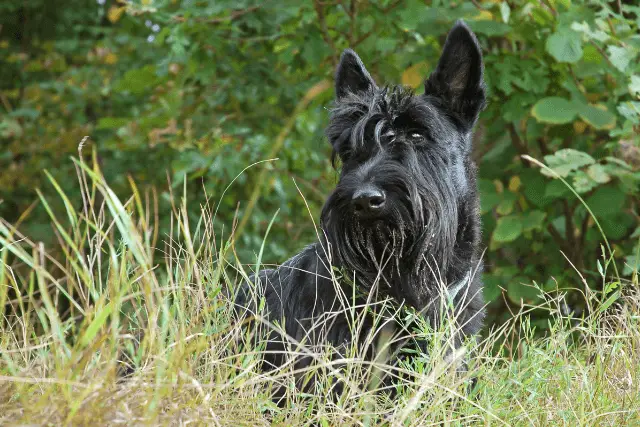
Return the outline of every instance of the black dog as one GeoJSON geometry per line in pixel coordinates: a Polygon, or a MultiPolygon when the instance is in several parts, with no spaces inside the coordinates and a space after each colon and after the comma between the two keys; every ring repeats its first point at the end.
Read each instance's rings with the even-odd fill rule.
{"type": "MultiPolygon", "coordinates": [[[[296,348],[295,341],[314,346],[328,343],[338,350],[357,339],[343,303],[357,290],[357,304],[387,298],[413,308],[436,326],[442,317],[444,294],[455,311],[458,328],[452,339],[453,347],[460,346],[464,338],[475,335],[482,326],[484,311],[481,280],[480,223],[475,163],[471,160],[472,129],[486,101],[481,51],[475,36],[463,22],[458,21],[449,33],[436,69],[425,82],[425,95],[417,95],[402,87],[378,87],[354,51],[344,50],[336,74],[336,98],[326,135],[333,148],[332,161],[341,160],[340,181],[322,209],[320,239],[275,270],[262,270],[240,289],[236,304],[244,310],[255,311],[260,298],[264,298],[267,319],[282,326],[285,334],[269,331],[265,361],[276,368],[284,363],[287,348],[296,348]]],[[[310,357],[299,357],[296,366],[307,366],[311,361],[310,357]]]]}

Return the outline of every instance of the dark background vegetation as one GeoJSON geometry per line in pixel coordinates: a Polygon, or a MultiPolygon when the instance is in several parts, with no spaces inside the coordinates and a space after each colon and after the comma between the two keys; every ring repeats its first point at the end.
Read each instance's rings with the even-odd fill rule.
{"type": "MultiPolygon", "coordinates": [[[[323,132],[332,98],[332,74],[342,48],[356,48],[378,82],[400,82],[422,92],[422,82],[434,66],[449,28],[456,19],[463,18],[478,35],[485,57],[490,104],[480,119],[474,154],[480,168],[485,244],[487,296],[494,321],[537,299],[537,291],[526,284],[535,283],[545,290],[603,286],[602,274],[616,274],[601,254],[604,240],[594,220],[557,175],[569,182],[594,212],[611,246],[620,278],[629,278],[639,263],[640,103],[640,9],[634,1],[524,0],[494,1],[405,1],[327,0],[304,1],[74,0],[2,0],[0,6],[0,215],[49,248],[57,241],[34,189],[40,187],[45,196],[55,194],[42,171],[48,170],[70,195],[78,183],[70,156],[78,156],[79,141],[89,134],[83,155],[95,149],[107,181],[122,196],[130,194],[130,179],[158,200],[163,234],[168,230],[169,192],[182,194],[185,180],[191,215],[197,219],[207,195],[218,209],[217,228],[222,239],[228,237],[236,214],[238,223],[236,247],[243,262],[254,262],[270,220],[279,213],[266,241],[265,262],[282,262],[316,237],[301,190],[314,218],[336,180],[323,132]],[[550,165],[556,174],[542,170],[520,156],[529,155],[550,165]],[[221,193],[240,174],[222,199],[221,193]],[[248,168],[254,162],[277,158],[248,168]]],[[[571,291],[569,306],[580,312],[579,291],[571,291]]],[[[544,316],[534,320],[544,328],[544,316]]]]}

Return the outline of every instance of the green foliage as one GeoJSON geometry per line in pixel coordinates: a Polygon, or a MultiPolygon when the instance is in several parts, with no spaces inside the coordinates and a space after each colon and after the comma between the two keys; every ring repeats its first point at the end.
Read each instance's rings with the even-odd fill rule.
{"type": "Polygon", "coordinates": [[[495,229],[493,233],[493,242],[511,242],[520,236],[524,225],[521,217],[515,215],[501,216],[497,221],[495,229]]]}
{"type": "Polygon", "coordinates": [[[542,99],[535,104],[532,110],[532,114],[538,121],[553,124],[562,124],[572,122],[575,118],[578,112],[576,106],[567,100],[559,97],[548,97],[542,99]]]}
{"type": "Polygon", "coordinates": [[[575,63],[581,59],[583,55],[582,41],[580,35],[570,29],[564,27],[560,27],[557,32],[548,37],[546,43],[546,49],[551,56],[558,62],[575,63]]]}
{"type": "MultiPolygon", "coordinates": [[[[484,233],[488,247],[486,276],[500,280],[488,293],[495,319],[507,312],[504,304],[520,305],[519,284],[555,279],[563,289],[582,286],[572,274],[567,259],[584,274],[590,287],[601,287],[598,273],[590,267],[601,254],[602,235],[587,210],[554,174],[543,174],[521,155],[543,160],[585,199],[612,243],[613,256],[625,281],[633,272],[639,248],[638,191],[640,180],[640,8],[629,2],[563,0],[457,1],[269,2],[219,0],[214,2],[168,1],[73,1],[63,8],[41,1],[4,1],[0,7],[0,109],[0,201],[0,215],[12,222],[20,219],[27,234],[48,244],[53,237],[43,226],[43,206],[28,210],[36,198],[32,188],[43,185],[45,167],[64,190],[71,188],[76,173],[68,155],[77,153],[79,141],[87,134],[96,145],[103,172],[118,194],[126,194],[131,176],[144,190],[158,189],[161,209],[173,193],[187,188],[190,216],[207,197],[216,202],[215,228],[227,237],[238,214],[237,251],[243,262],[252,263],[260,250],[265,262],[281,262],[317,236],[312,223],[336,179],[327,161],[329,150],[322,133],[333,94],[329,83],[342,48],[355,47],[379,82],[401,82],[422,91],[421,81],[435,65],[446,33],[455,19],[464,18],[477,33],[485,55],[490,104],[481,117],[475,155],[480,167],[484,233]],[[266,245],[262,247],[263,237],[278,208],[266,245]],[[500,298],[501,288],[510,298],[500,298]]],[[[163,216],[156,231],[163,236],[171,225],[163,216]]],[[[57,211],[65,207],[61,202],[50,209],[57,211]]],[[[80,204],[79,195],[68,203],[80,204]]]]}

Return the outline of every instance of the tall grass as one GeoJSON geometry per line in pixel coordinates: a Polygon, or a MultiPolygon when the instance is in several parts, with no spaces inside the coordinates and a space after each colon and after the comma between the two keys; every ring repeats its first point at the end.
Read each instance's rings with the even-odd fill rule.
{"type": "MultiPolygon", "coordinates": [[[[356,349],[338,363],[324,350],[292,342],[291,353],[312,355],[318,380],[313,393],[301,394],[293,386],[296,373],[293,364],[265,374],[259,368],[262,345],[250,336],[251,331],[233,320],[229,296],[256,263],[249,268],[236,258],[231,230],[227,236],[214,233],[216,200],[203,206],[196,222],[183,197],[172,193],[172,211],[160,213],[155,192],[142,194],[132,181],[130,198],[121,201],[107,185],[97,165],[75,161],[82,203],[78,209],[50,175],[49,180],[65,208],[65,215],[58,218],[44,196],[39,201],[49,214],[58,246],[48,249],[5,221],[0,221],[0,307],[5,307],[0,322],[0,424],[97,425],[183,424],[212,425],[469,425],[640,425],[640,293],[636,284],[613,283],[624,291],[611,300],[584,287],[583,295],[592,308],[584,317],[574,318],[566,312],[562,291],[546,296],[538,307],[525,306],[507,323],[487,331],[483,338],[464,349],[475,355],[466,374],[456,374],[450,362],[439,357],[421,358],[394,369],[377,360],[368,364],[356,349]],[[381,372],[401,374],[396,397],[379,392],[375,376],[381,372]],[[530,312],[543,309],[550,313],[550,328],[545,337],[538,337],[528,321],[530,312]],[[272,403],[271,391],[283,385],[287,390],[287,404],[280,409],[272,403]],[[160,216],[171,216],[170,230],[165,236],[158,233],[160,216]],[[346,385],[341,396],[330,393],[337,377],[346,385]],[[477,377],[477,386],[470,392],[467,379],[477,377]]],[[[260,318],[266,327],[277,327],[260,318]]]]}

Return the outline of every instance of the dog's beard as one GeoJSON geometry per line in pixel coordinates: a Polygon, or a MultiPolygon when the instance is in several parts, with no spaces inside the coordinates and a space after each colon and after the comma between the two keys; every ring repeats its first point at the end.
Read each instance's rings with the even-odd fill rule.
{"type": "Polygon", "coordinates": [[[328,246],[332,264],[356,273],[366,288],[378,280],[383,285],[393,286],[393,282],[417,276],[437,279],[440,274],[445,272],[450,262],[454,247],[457,227],[457,209],[455,204],[445,197],[421,197],[415,188],[405,192],[401,200],[395,200],[383,219],[371,220],[360,220],[354,215],[346,214],[349,210],[346,202],[341,203],[337,197],[329,199],[323,210],[322,217],[322,227],[328,246]]]}
{"type": "Polygon", "coordinates": [[[405,251],[404,246],[407,239],[407,231],[401,224],[393,225],[384,221],[379,220],[369,224],[355,221],[351,229],[351,233],[353,238],[352,245],[359,259],[363,260],[367,260],[374,265],[379,270],[383,270],[390,261],[391,265],[399,268],[398,261],[405,251]]]}
{"type": "Polygon", "coordinates": [[[437,227],[438,221],[431,221],[422,214],[419,219],[410,207],[402,204],[391,210],[383,219],[371,220],[360,220],[353,215],[344,214],[345,208],[339,205],[332,208],[324,208],[322,218],[322,226],[334,265],[342,266],[371,278],[378,276],[381,271],[396,275],[401,273],[405,264],[410,263],[415,265],[421,263],[420,257],[425,255],[425,250],[437,252],[443,250],[442,245],[435,242],[433,237],[441,235],[441,230],[428,231],[425,221],[437,227]]]}

